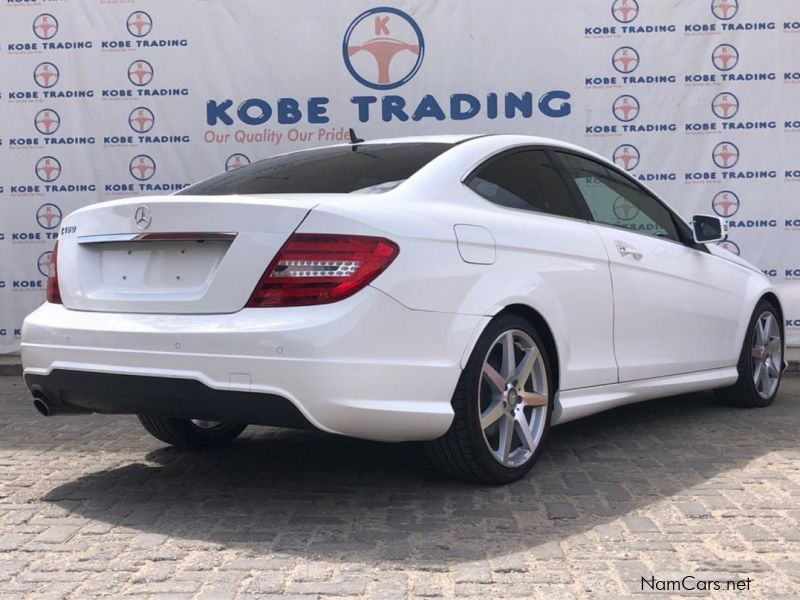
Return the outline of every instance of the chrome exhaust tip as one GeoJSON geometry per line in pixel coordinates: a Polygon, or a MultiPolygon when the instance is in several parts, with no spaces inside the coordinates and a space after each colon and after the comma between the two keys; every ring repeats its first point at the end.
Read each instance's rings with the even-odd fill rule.
{"type": "Polygon", "coordinates": [[[51,416],[52,412],[51,408],[48,402],[42,397],[37,396],[33,401],[34,408],[42,415],[46,417],[51,416]]]}
{"type": "Polygon", "coordinates": [[[33,403],[34,408],[42,415],[46,417],[60,415],[84,414],[91,413],[91,409],[66,403],[57,403],[50,401],[41,389],[35,389],[31,391],[34,398],[33,403]]]}

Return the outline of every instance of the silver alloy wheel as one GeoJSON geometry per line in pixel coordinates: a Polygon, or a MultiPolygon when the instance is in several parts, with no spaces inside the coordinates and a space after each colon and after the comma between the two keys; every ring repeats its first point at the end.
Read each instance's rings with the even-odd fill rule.
{"type": "Polygon", "coordinates": [[[760,397],[764,399],[770,398],[774,394],[779,383],[783,361],[783,346],[780,327],[773,313],[765,310],[759,317],[755,324],[751,354],[753,378],[755,388],[760,397]]]}
{"type": "Polygon", "coordinates": [[[222,425],[222,422],[202,420],[196,419],[191,419],[191,423],[197,427],[201,429],[213,429],[222,425]]]}
{"type": "Polygon", "coordinates": [[[480,425],[485,442],[495,460],[506,467],[517,467],[529,460],[536,449],[544,432],[549,400],[547,373],[541,352],[530,335],[519,329],[511,329],[502,333],[491,345],[484,359],[478,390],[480,425]]]}

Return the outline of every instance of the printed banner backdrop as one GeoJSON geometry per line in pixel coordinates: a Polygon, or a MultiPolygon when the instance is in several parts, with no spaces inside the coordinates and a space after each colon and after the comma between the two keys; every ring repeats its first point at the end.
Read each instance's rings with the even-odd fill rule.
{"type": "Polygon", "coordinates": [[[790,342],[800,346],[800,13],[796,0],[545,0],[530,2],[487,0],[396,1],[386,5],[368,1],[164,0],[1,0],[0,11],[0,353],[18,350],[23,317],[43,301],[49,255],[63,216],[86,204],[128,196],[171,193],[199,179],[283,151],[344,141],[350,126],[363,138],[444,133],[515,132],[555,137],[583,145],[609,157],[664,197],[687,218],[694,213],[718,214],[729,219],[730,240],[723,245],[758,265],[782,291],[790,342]]]}

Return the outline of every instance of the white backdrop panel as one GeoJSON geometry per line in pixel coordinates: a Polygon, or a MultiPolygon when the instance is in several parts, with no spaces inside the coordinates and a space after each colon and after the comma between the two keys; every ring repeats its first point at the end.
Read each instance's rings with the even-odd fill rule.
{"type": "Polygon", "coordinates": [[[783,292],[789,341],[800,345],[800,11],[795,0],[544,0],[533,2],[489,0],[399,1],[387,5],[359,0],[337,2],[238,0],[2,0],[0,14],[0,353],[18,350],[22,318],[43,301],[47,254],[56,239],[61,216],[86,204],[124,196],[168,193],[221,170],[291,149],[341,141],[350,126],[363,138],[432,133],[512,132],[545,135],[579,143],[610,157],[671,202],[684,215],[715,212],[730,219],[731,248],[758,265],[783,292]]]}

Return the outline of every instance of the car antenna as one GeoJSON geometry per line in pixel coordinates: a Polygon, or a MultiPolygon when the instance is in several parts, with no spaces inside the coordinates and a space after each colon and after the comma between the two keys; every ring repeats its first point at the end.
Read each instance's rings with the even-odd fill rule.
{"type": "Polygon", "coordinates": [[[350,143],[353,145],[353,151],[357,150],[356,149],[356,145],[365,141],[364,139],[358,138],[353,128],[349,128],[350,143]]]}

